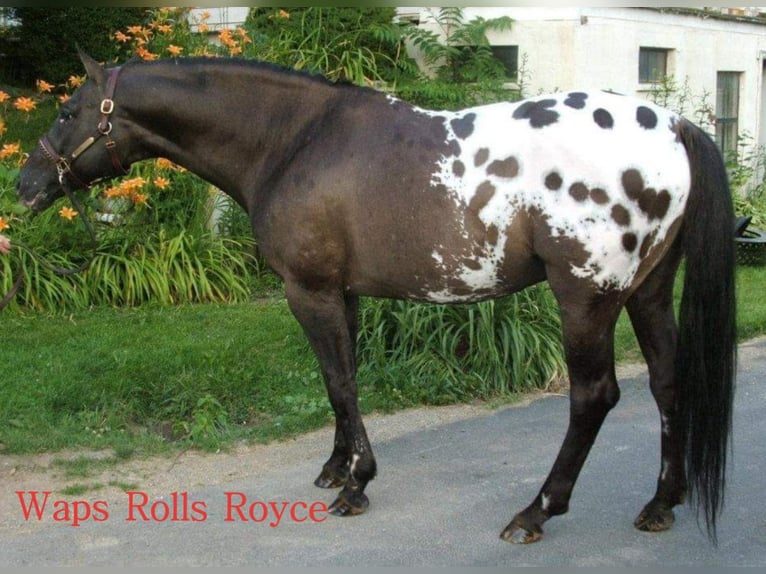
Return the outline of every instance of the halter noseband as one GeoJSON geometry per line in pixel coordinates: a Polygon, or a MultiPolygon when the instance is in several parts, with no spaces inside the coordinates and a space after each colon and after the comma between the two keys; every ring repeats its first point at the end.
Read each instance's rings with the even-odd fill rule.
{"type": "Polygon", "coordinates": [[[101,117],[97,127],[98,134],[87,138],[72,152],[69,157],[59,154],[55,149],[45,134],[38,142],[45,156],[55,164],[58,175],[59,184],[63,187],[64,179],[69,178],[76,186],[87,189],[91,186],[75,174],[72,168],[73,162],[102,137],[106,138],[105,146],[109,154],[113,166],[119,174],[124,175],[128,173],[122,164],[116,150],[116,144],[110,135],[112,129],[112,125],[109,119],[114,109],[114,103],[113,99],[117,80],[121,67],[111,69],[107,82],[105,97],[101,102],[100,107],[101,117]]]}

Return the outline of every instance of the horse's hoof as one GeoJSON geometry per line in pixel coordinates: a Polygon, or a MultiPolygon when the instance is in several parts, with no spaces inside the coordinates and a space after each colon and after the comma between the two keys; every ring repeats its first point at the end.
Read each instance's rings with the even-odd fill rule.
{"type": "Polygon", "coordinates": [[[634,526],[641,531],[650,532],[658,532],[670,529],[675,521],[675,517],[672,509],[668,508],[664,505],[649,503],[639,514],[634,522],[634,526]]]}
{"type": "Polygon", "coordinates": [[[539,541],[542,537],[543,532],[540,527],[532,527],[529,529],[523,527],[514,520],[503,531],[500,536],[501,539],[514,544],[527,544],[539,541]]]}
{"type": "Polygon", "coordinates": [[[365,512],[369,506],[369,498],[362,492],[348,492],[343,490],[328,509],[329,513],[336,516],[353,516],[361,514],[365,512]]]}
{"type": "Polygon", "coordinates": [[[324,468],[314,482],[317,487],[329,489],[330,488],[336,488],[345,486],[349,476],[348,472],[324,468]]]}

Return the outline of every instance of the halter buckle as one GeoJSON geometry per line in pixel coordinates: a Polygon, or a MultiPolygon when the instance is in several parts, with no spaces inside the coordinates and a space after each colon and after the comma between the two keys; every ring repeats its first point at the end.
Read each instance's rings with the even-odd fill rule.
{"type": "Polygon", "coordinates": [[[114,108],[114,102],[111,98],[107,98],[101,101],[100,110],[101,114],[105,115],[109,115],[113,112],[114,108]]]}

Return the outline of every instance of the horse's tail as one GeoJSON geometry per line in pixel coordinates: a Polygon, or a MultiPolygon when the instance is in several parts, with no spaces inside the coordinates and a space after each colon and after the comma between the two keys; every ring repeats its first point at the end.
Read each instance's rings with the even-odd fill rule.
{"type": "Polygon", "coordinates": [[[679,427],[685,443],[688,489],[691,500],[697,503],[698,512],[703,512],[708,533],[712,540],[716,541],[716,519],[722,508],[724,500],[726,462],[730,438],[736,359],[736,327],[734,213],[725,166],[721,154],[713,141],[701,129],[686,121],[680,121],[677,131],[686,149],[690,164],[691,185],[683,223],[683,246],[686,257],[683,291],[679,313],[679,333],[675,373],[677,393],[676,405],[679,416],[679,427]]]}

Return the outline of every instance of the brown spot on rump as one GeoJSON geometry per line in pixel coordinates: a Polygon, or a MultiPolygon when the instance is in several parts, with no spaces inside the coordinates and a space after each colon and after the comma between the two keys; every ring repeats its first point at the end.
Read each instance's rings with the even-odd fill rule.
{"type": "Polygon", "coordinates": [[[459,160],[455,160],[452,165],[453,173],[458,177],[462,177],[465,173],[466,168],[463,162],[459,160]]]}
{"type": "Polygon", "coordinates": [[[666,190],[662,190],[658,193],[653,189],[645,189],[638,201],[639,208],[646,213],[649,219],[662,219],[666,214],[670,205],[670,193],[666,190]]]}
{"type": "Polygon", "coordinates": [[[570,196],[580,203],[586,200],[589,194],[588,188],[581,182],[576,182],[570,186],[569,191],[570,196]]]}
{"type": "Polygon", "coordinates": [[[489,148],[480,148],[476,153],[474,159],[474,166],[478,167],[485,163],[489,156],[489,148]]]}
{"type": "Polygon", "coordinates": [[[565,105],[574,109],[581,109],[585,107],[588,94],[581,92],[573,92],[569,93],[567,98],[564,102],[565,105]]]}
{"type": "Polygon", "coordinates": [[[545,186],[550,190],[555,191],[561,188],[563,182],[561,176],[555,171],[548,174],[545,178],[545,186]]]}
{"type": "Polygon", "coordinates": [[[493,175],[504,178],[512,178],[519,174],[519,164],[516,158],[511,156],[503,160],[494,160],[487,168],[487,175],[493,175]]]}
{"type": "Polygon", "coordinates": [[[537,101],[526,101],[513,111],[512,118],[520,120],[528,119],[532,128],[541,128],[557,122],[559,113],[552,109],[557,103],[555,99],[545,99],[537,101]]]}
{"type": "Polygon", "coordinates": [[[447,145],[448,147],[448,151],[451,156],[459,156],[461,152],[461,148],[459,143],[455,140],[450,140],[447,145]]]}
{"type": "Polygon", "coordinates": [[[595,188],[590,191],[590,196],[591,200],[595,202],[596,204],[603,205],[609,202],[609,197],[605,190],[599,188],[595,188]]]}
{"type": "Polygon", "coordinates": [[[474,129],[474,121],[476,117],[476,113],[467,113],[465,116],[451,120],[450,124],[456,136],[461,139],[465,139],[473,133],[474,129]]]}
{"type": "Polygon", "coordinates": [[[618,204],[614,205],[611,211],[611,217],[618,225],[622,226],[626,226],[630,225],[631,220],[629,211],[625,207],[618,204]]]}
{"type": "Polygon", "coordinates": [[[600,108],[593,112],[593,118],[598,126],[604,129],[611,129],[614,125],[614,121],[612,116],[606,109],[600,108]]]}
{"type": "Polygon", "coordinates": [[[636,113],[636,120],[640,126],[646,129],[653,129],[657,126],[658,120],[657,116],[654,111],[649,108],[645,106],[638,106],[636,113]]]}
{"type": "Polygon", "coordinates": [[[633,252],[637,245],[638,240],[635,233],[629,232],[631,233],[626,233],[622,235],[622,245],[624,249],[628,252],[633,252]]]}
{"type": "Polygon", "coordinates": [[[498,227],[494,224],[490,224],[487,228],[486,237],[486,243],[492,246],[496,246],[498,241],[499,235],[499,231],[498,227]]]}
{"type": "Polygon", "coordinates": [[[627,169],[622,176],[622,184],[628,197],[632,200],[637,202],[639,209],[645,213],[650,220],[655,219],[662,219],[666,214],[669,208],[671,200],[670,193],[666,190],[662,190],[658,192],[652,188],[644,188],[644,181],[638,170],[634,169],[627,169]]]}
{"type": "Polygon", "coordinates": [[[482,264],[477,261],[473,259],[464,258],[461,262],[464,266],[470,269],[474,270],[478,270],[482,268],[482,264]]]}
{"type": "Polygon", "coordinates": [[[469,210],[475,214],[478,214],[486,205],[494,195],[496,189],[494,185],[488,181],[483,181],[477,188],[475,193],[471,199],[469,205],[469,210]]]}
{"type": "Polygon", "coordinates": [[[644,188],[644,181],[639,171],[635,169],[629,169],[622,173],[622,185],[628,197],[633,200],[638,200],[644,188]]]}
{"type": "MultiPolygon", "coordinates": [[[[654,208],[654,216],[661,219],[666,215],[669,208],[671,199],[670,194],[667,190],[661,190],[658,194],[656,202],[654,208]]],[[[652,216],[650,213],[650,217],[652,216]]]]}

